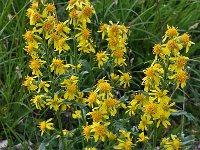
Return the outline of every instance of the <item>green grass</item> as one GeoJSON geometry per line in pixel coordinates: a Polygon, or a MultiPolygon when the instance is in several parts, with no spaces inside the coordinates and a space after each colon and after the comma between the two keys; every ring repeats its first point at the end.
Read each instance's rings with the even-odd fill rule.
{"type": "MultiPolygon", "coordinates": [[[[175,26],[182,32],[187,32],[191,34],[192,40],[195,44],[188,55],[191,59],[189,63],[188,71],[190,72],[190,79],[188,82],[188,87],[184,90],[187,94],[185,97],[185,102],[179,102],[176,106],[182,108],[184,104],[186,113],[190,116],[185,115],[184,126],[184,133],[188,135],[196,135],[196,141],[200,141],[200,117],[199,113],[200,109],[200,64],[200,47],[200,24],[199,26],[200,20],[200,1],[196,0],[178,0],[174,1],[158,0],[146,1],[148,0],[119,0],[117,4],[112,0],[95,0],[93,1],[96,11],[96,16],[92,19],[96,20],[93,27],[95,31],[102,21],[107,23],[111,20],[116,23],[118,21],[129,27],[130,31],[128,45],[128,52],[127,56],[128,60],[128,70],[131,70],[136,84],[140,84],[143,76],[142,70],[149,65],[149,61],[153,59],[152,52],[152,48],[155,43],[159,43],[162,36],[166,28],[167,24],[175,26]],[[189,117],[194,117],[194,120],[189,117]]],[[[8,139],[10,148],[14,145],[26,141],[31,140],[37,148],[37,142],[42,139],[36,134],[35,113],[29,102],[30,97],[25,91],[25,89],[22,85],[24,78],[29,72],[27,58],[23,49],[24,45],[23,35],[27,27],[28,23],[26,16],[26,10],[30,0],[17,1],[13,0],[0,0],[0,83],[0,132],[0,140],[8,139]]],[[[66,1],[62,0],[54,0],[58,7],[58,13],[63,14],[58,16],[62,20],[66,20],[65,11],[66,1]]],[[[181,126],[173,130],[179,132],[181,131],[181,126]]],[[[141,89],[140,85],[139,87],[134,87],[134,90],[141,89]]],[[[183,91],[179,91],[179,95],[183,93],[183,91]]],[[[175,120],[175,124],[180,121],[175,120]]],[[[28,145],[24,144],[24,148],[28,145]]]]}

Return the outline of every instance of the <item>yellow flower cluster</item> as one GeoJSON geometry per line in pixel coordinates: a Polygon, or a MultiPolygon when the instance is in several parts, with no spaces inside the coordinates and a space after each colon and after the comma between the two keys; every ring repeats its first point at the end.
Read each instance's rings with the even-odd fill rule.
{"type": "Polygon", "coordinates": [[[118,139],[118,143],[120,143],[118,145],[114,147],[114,149],[118,149],[123,150],[121,149],[126,150],[130,150],[133,146],[133,145],[130,134],[131,134],[131,132],[127,132],[123,130],[119,130],[120,136],[118,139]]]}
{"type": "MultiPolygon", "coordinates": [[[[120,66],[127,65],[125,62],[126,59],[125,56],[124,56],[127,50],[126,49],[127,36],[128,28],[123,25],[115,24],[111,21],[110,20],[109,25],[103,23],[100,28],[100,31],[98,32],[102,32],[102,40],[104,39],[107,34],[106,42],[107,40],[108,42],[108,48],[109,48],[111,52],[111,56],[113,60],[115,65],[120,66]]],[[[101,54],[101,59],[99,59],[99,54],[97,57],[98,63],[101,64],[102,64],[108,60],[107,57],[105,60],[105,52],[103,53],[104,55],[102,56],[101,54]]]]}
{"type": "Polygon", "coordinates": [[[161,147],[163,147],[167,150],[176,150],[180,149],[180,148],[182,144],[180,140],[180,139],[173,135],[171,135],[171,137],[172,141],[168,140],[170,139],[163,138],[161,143],[161,147]]]}
{"type": "Polygon", "coordinates": [[[85,138],[87,141],[93,137],[94,137],[95,142],[99,141],[105,141],[106,137],[110,139],[112,139],[114,135],[114,134],[107,129],[107,125],[108,127],[110,124],[109,119],[112,117],[116,116],[117,112],[117,109],[123,105],[118,99],[114,98],[113,92],[113,88],[108,81],[109,80],[102,79],[98,80],[98,82],[95,89],[92,91],[90,93],[86,101],[87,106],[93,109],[92,110],[92,111],[87,113],[88,116],[91,116],[91,118],[93,121],[92,125],[87,125],[83,127],[83,134],[85,138]]]}
{"type": "Polygon", "coordinates": [[[127,107],[128,109],[126,112],[131,116],[136,115],[137,111],[142,110],[141,120],[138,126],[138,129],[142,130],[142,133],[138,136],[142,136],[144,138],[140,138],[139,141],[145,141],[148,137],[145,138],[143,131],[146,131],[154,125],[157,129],[161,124],[167,129],[170,125],[169,118],[172,112],[174,112],[177,110],[170,108],[176,104],[170,99],[173,97],[169,95],[169,88],[170,84],[176,84],[176,89],[180,87],[183,88],[186,86],[186,80],[188,79],[188,75],[185,69],[186,62],[190,58],[181,55],[181,50],[185,47],[187,53],[189,47],[192,43],[189,38],[190,36],[186,33],[180,36],[176,28],[168,26],[168,28],[163,39],[164,44],[156,44],[153,48],[153,53],[155,54],[155,58],[150,67],[144,70],[145,77],[143,78],[144,92],[141,92],[135,95],[133,100],[129,104],[127,107]],[[187,34],[187,44],[185,38],[185,37],[187,34]]]}
{"type": "MultiPolygon", "coordinates": [[[[126,63],[125,52],[126,54],[127,35],[128,29],[123,25],[115,24],[110,21],[109,24],[101,24],[100,31],[102,35],[102,39],[107,41],[107,49],[99,51],[95,54],[95,45],[92,38],[92,32],[88,27],[91,17],[95,12],[93,7],[88,0],[69,0],[68,5],[66,9],[69,14],[69,19],[63,22],[58,21],[56,14],[56,8],[53,3],[43,4],[38,0],[34,0],[27,12],[27,17],[29,18],[31,29],[27,30],[24,36],[26,45],[24,49],[30,57],[29,66],[32,72],[32,76],[27,75],[23,84],[33,96],[30,101],[36,109],[50,111],[54,116],[46,121],[39,122],[38,126],[42,135],[49,130],[55,130],[58,124],[60,132],[52,131],[50,132],[56,132],[58,138],[69,138],[68,135],[73,136],[73,131],[81,133],[84,138],[83,143],[87,144],[85,149],[93,149],[100,144],[104,143],[115,149],[121,149],[130,150],[137,144],[143,142],[147,142],[151,140],[148,134],[150,129],[154,130],[162,125],[167,128],[171,125],[169,119],[171,113],[177,111],[172,108],[175,104],[169,94],[170,92],[169,85],[176,84],[176,89],[180,87],[184,89],[188,75],[185,68],[188,58],[180,54],[184,47],[187,53],[192,43],[188,34],[179,35],[177,29],[169,26],[163,38],[162,44],[157,44],[153,47],[153,51],[155,58],[150,67],[144,70],[145,77],[143,79],[144,91],[140,91],[136,93],[131,101],[121,100],[122,95],[129,97],[132,92],[126,90],[131,86],[132,78],[131,73],[125,70],[126,63]],[[83,62],[80,57],[87,55],[96,56],[97,66],[100,68],[104,66],[111,68],[107,75],[99,76],[91,87],[86,89],[84,88],[89,85],[84,85],[87,79],[84,75],[88,73],[79,62],[83,62]],[[133,131],[129,131],[121,126],[117,127],[116,122],[120,121],[121,113],[127,120],[135,116],[140,119],[135,126],[140,130],[134,135],[138,135],[134,140],[133,131]],[[61,123],[64,115],[74,123],[69,131],[64,127],[68,126],[61,123]],[[122,66],[124,70],[119,70],[122,66]],[[117,73],[114,67],[117,67],[117,73]]],[[[164,138],[161,146],[167,149],[178,149],[180,145],[180,140],[172,135],[172,141],[164,138]]]]}
{"type": "Polygon", "coordinates": [[[75,34],[75,36],[78,42],[78,50],[85,53],[95,53],[94,44],[93,40],[91,36],[91,31],[87,28],[87,24],[92,22],[90,20],[91,15],[95,13],[95,12],[92,6],[88,0],[69,0],[69,4],[66,9],[69,13],[70,20],[70,24],[73,24],[74,28],[77,29],[78,33],[75,34]]]}
{"type": "MultiPolygon", "coordinates": [[[[56,111],[60,110],[60,106],[63,110],[66,110],[66,105],[62,104],[64,99],[60,98],[58,93],[54,93],[54,88],[51,86],[55,87],[55,82],[52,78],[51,72],[54,72],[54,75],[61,75],[67,73],[67,69],[70,68],[75,69],[74,65],[68,64],[64,64],[65,61],[61,59],[61,57],[51,59],[51,55],[56,54],[57,50],[59,54],[66,52],[70,50],[70,48],[67,42],[70,39],[68,35],[71,29],[67,25],[68,21],[62,22],[57,20],[56,13],[56,8],[53,3],[43,4],[42,5],[40,1],[34,0],[31,5],[27,10],[27,17],[29,18],[31,29],[27,30],[24,36],[25,41],[26,45],[24,49],[30,57],[29,67],[32,71],[33,77],[27,76],[23,84],[29,91],[34,92],[31,102],[37,109],[41,110],[46,107],[52,108],[56,111]]],[[[48,130],[54,130],[53,123],[48,123],[54,119],[48,119],[50,120],[40,122],[38,127],[39,127],[41,131],[41,135],[48,130]]]]}

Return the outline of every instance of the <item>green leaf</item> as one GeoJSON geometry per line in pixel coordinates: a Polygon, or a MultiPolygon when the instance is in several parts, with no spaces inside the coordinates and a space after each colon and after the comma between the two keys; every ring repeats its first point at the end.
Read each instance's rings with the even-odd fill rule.
{"type": "Polygon", "coordinates": [[[190,136],[182,137],[181,140],[182,144],[186,145],[187,144],[191,145],[191,144],[195,142],[195,137],[192,135],[188,135],[190,136]]]}
{"type": "Polygon", "coordinates": [[[179,116],[183,115],[190,121],[196,121],[196,119],[192,114],[182,110],[179,110],[177,111],[173,113],[172,112],[172,116],[179,116]]]}

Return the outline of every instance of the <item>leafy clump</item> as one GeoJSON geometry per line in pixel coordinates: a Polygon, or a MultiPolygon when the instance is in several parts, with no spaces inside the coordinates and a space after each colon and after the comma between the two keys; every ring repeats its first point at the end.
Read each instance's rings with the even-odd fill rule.
{"type": "Polygon", "coordinates": [[[173,96],[174,92],[179,88],[184,88],[189,77],[185,69],[188,57],[182,55],[184,47],[187,53],[191,45],[190,36],[186,33],[179,35],[178,30],[174,27],[169,26],[163,37],[162,42],[153,46],[153,51],[155,58],[151,65],[144,72],[145,76],[143,79],[144,90],[133,93],[130,88],[134,85],[132,74],[126,67],[127,37],[128,29],[125,25],[110,21],[109,24],[102,23],[98,32],[90,30],[92,22],[91,16],[96,13],[93,7],[89,0],[70,0],[66,9],[69,15],[69,19],[63,22],[57,19],[56,8],[53,3],[44,4],[34,0],[27,11],[27,15],[30,21],[30,27],[24,35],[26,45],[24,49],[30,57],[29,66],[33,75],[27,75],[23,84],[32,96],[31,103],[37,110],[40,115],[38,117],[38,126],[41,132],[41,136],[57,141],[61,140],[65,149],[71,147],[79,149],[103,149],[107,148],[116,149],[130,149],[148,145],[152,145],[153,149],[160,142],[160,146],[169,149],[178,149],[183,146],[180,140],[177,136],[171,135],[172,141],[166,138],[159,142],[161,136],[157,135],[157,129],[162,130],[171,126],[170,119],[170,115],[176,111],[174,107],[173,96]],[[102,34],[101,39],[95,40],[91,35],[102,34]],[[90,81],[91,74],[96,75],[94,83],[90,81]],[[78,139],[76,145],[72,144],[74,139],[78,139]],[[101,44],[94,42],[99,40],[101,44]],[[122,99],[127,96],[126,100],[122,99]]]}

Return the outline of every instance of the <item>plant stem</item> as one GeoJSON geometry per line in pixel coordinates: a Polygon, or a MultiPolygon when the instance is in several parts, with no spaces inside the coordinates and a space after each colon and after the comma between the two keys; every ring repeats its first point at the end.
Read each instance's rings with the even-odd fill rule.
{"type": "MultiPolygon", "coordinates": [[[[185,119],[184,115],[182,115],[181,120],[181,134],[184,134],[184,125],[185,119]]],[[[183,107],[183,111],[185,111],[185,93],[184,95],[184,99],[182,107],[183,107]]]]}
{"type": "Polygon", "coordinates": [[[176,87],[170,97],[171,99],[175,93],[177,89],[176,87]]]}
{"type": "Polygon", "coordinates": [[[65,138],[64,140],[62,129],[63,131],[61,119],[60,115],[61,115],[59,110],[58,112],[57,110],[56,115],[58,121],[59,129],[61,134],[62,142],[64,146],[64,149],[67,149],[67,145],[65,143],[65,138]]]}
{"type": "Polygon", "coordinates": [[[153,142],[153,148],[157,147],[156,146],[157,138],[157,127],[156,126],[157,122],[156,121],[154,129],[155,133],[154,131],[153,142]]]}

